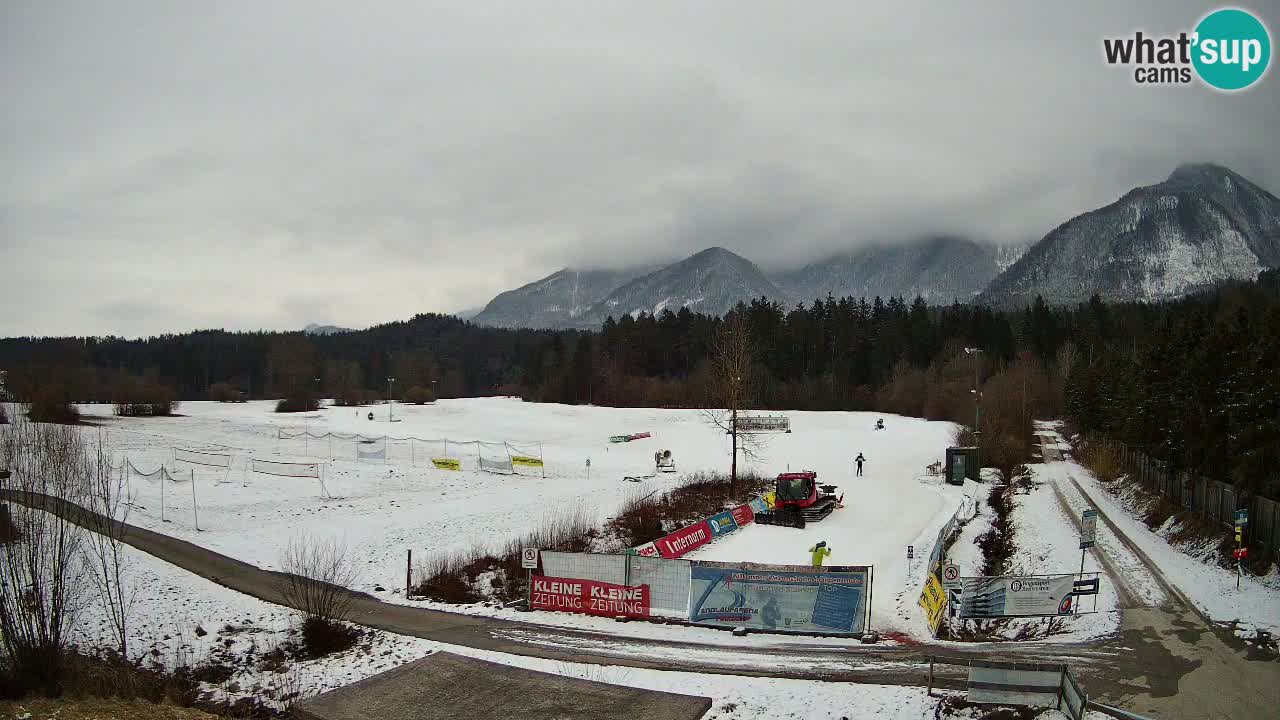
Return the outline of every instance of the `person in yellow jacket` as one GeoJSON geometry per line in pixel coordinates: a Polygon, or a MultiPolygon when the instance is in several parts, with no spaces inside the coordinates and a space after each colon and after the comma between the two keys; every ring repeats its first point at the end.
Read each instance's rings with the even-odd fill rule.
{"type": "Polygon", "coordinates": [[[827,545],[826,541],[821,541],[809,549],[812,557],[812,567],[821,567],[825,558],[831,555],[832,551],[827,545]]]}

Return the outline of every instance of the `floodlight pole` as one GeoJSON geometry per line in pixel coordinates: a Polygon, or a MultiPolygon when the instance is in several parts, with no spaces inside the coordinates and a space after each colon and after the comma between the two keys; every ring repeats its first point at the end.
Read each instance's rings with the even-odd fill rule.
{"type": "Polygon", "coordinates": [[[393,377],[387,377],[388,385],[388,394],[389,416],[389,422],[393,422],[393,411],[394,401],[392,393],[392,388],[395,381],[393,377]]]}
{"type": "Polygon", "coordinates": [[[979,481],[981,478],[980,445],[980,436],[981,404],[982,394],[980,390],[979,379],[980,365],[978,356],[984,351],[979,348],[973,348],[965,347],[964,352],[974,357],[974,386],[973,391],[975,398],[975,421],[974,426],[975,448],[975,462],[979,481]]]}

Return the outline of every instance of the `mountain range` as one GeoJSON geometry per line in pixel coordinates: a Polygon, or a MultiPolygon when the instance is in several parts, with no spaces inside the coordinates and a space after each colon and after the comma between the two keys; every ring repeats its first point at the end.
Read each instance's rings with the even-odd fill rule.
{"type": "Polygon", "coordinates": [[[1164,182],[1131,190],[1114,203],[1070,219],[1033,244],[997,245],[954,236],[938,236],[890,245],[864,247],[831,256],[799,268],[768,274],[746,258],[716,246],[669,265],[608,271],[567,269],[497,296],[472,319],[477,324],[505,327],[596,328],[608,317],[689,308],[699,313],[722,315],[739,302],[763,297],[790,305],[828,296],[923,298],[933,305],[975,301],[1005,307],[1027,305],[1038,295],[1055,304],[1081,303],[1097,292],[1110,300],[1155,302],[1179,297],[1230,279],[1254,279],[1262,269],[1280,267],[1280,199],[1230,170],[1210,163],[1179,166],[1164,182]]]}

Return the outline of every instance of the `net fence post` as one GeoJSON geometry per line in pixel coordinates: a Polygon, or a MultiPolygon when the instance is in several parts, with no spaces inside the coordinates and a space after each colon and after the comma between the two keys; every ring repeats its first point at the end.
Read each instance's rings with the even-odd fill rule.
{"type": "Polygon", "coordinates": [[[541,477],[545,480],[545,460],[544,455],[543,442],[540,440],[538,444],[539,448],[539,459],[541,463],[540,470],[541,468],[541,477]]]}
{"type": "Polygon", "coordinates": [[[406,585],[405,596],[407,600],[411,596],[412,580],[412,550],[411,548],[407,550],[406,569],[406,585]]]}
{"type": "Polygon", "coordinates": [[[162,522],[168,522],[165,518],[165,477],[167,473],[163,471],[163,466],[161,466],[160,480],[161,488],[161,516],[162,522]]]}
{"type": "Polygon", "coordinates": [[[200,530],[198,523],[198,504],[197,499],[194,473],[194,469],[191,469],[190,473],[193,502],[193,513],[195,529],[200,532],[200,530]]]}

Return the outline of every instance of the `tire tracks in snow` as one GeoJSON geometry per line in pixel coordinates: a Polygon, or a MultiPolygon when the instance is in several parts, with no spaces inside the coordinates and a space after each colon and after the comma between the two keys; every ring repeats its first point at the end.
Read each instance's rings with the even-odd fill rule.
{"type": "MultiPolygon", "coordinates": [[[[1123,609],[1150,607],[1156,608],[1174,605],[1194,613],[1207,624],[1211,622],[1186,595],[1167,579],[1153,560],[1121,530],[1070,472],[1066,471],[1063,476],[1083,505],[1097,512],[1103,526],[1095,556],[1116,585],[1123,609]],[[1136,572],[1148,577],[1163,596],[1163,602],[1153,598],[1142,598],[1145,594],[1138,590],[1131,579],[1136,572]],[[1129,555],[1138,562],[1123,563],[1118,549],[1129,555]],[[1121,564],[1126,572],[1120,572],[1121,564]]],[[[1078,506],[1072,504],[1057,477],[1053,475],[1052,482],[1055,493],[1068,516],[1074,518],[1078,512],[1078,506]]],[[[1042,456],[1046,462],[1065,460],[1049,436],[1038,435],[1042,448],[1042,456]]]]}

